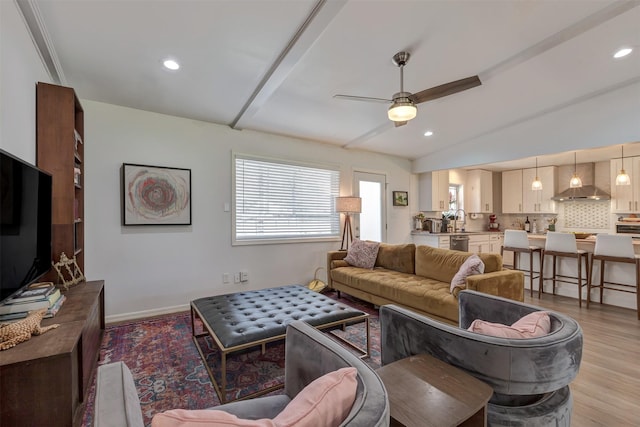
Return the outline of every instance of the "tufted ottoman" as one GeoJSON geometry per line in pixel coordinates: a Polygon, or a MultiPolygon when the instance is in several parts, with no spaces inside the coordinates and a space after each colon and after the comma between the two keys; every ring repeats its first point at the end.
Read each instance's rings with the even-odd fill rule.
{"type": "MultiPolygon", "coordinates": [[[[226,354],[255,346],[261,345],[263,354],[267,343],[284,339],[287,324],[294,320],[301,320],[321,330],[344,327],[348,324],[364,322],[366,331],[366,350],[361,349],[346,341],[342,341],[363,353],[363,357],[369,355],[370,348],[369,339],[369,315],[365,313],[299,285],[291,285],[281,287],[200,298],[191,302],[191,321],[194,341],[203,360],[221,403],[226,403],[226,354]],[[221,385],[217,383],[197,338],[209,335],[221,352],[221,385]],[[201,319],[203,327],[202,331],[196,332],[195,318],[201,319]]],[[[283,387],[278,385],[242,398],[258,396],[283,387]]]]}

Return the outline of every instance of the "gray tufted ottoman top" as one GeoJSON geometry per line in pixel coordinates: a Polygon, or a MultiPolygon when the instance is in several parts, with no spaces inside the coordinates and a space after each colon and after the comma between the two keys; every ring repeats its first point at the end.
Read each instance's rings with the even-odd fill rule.
{"type": "Polygon", "coordinates": [[[281,287],[200,298],[190,303],[199,313],[202,320],[206,323],[225,348],[251,343],[285,334],[287,324],[294,320],[302,320],[315,327],[367,315],[361,311],[348,306],[300,285],[290,285],[281,287]]]}

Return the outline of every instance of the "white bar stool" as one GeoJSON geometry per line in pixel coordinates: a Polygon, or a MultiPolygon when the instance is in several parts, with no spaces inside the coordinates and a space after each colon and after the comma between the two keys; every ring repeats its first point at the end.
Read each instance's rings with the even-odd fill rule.
{"type": "Polygon", "coordinates": [[[588,286],[589,278],[589,257],[587,252],[583,250],[578,250],[575,235],[571,233],[553,232],[548,232],[546,236],[546,242],[543,257],[543,263],[547,256],[552,256],[552,261],[553,265],[552,272],[552,277],[543,277],[541,285],[539,289],[539,297],[544,290],[542,285],[545,280],[553,280],[553,294],[556,295],[556,282],[574,284],[578,285],[578,293],[579,305],[581,308],[582,298],[582,287],[588,286]],[[577,259],[577,277],[565,275],[557,273],[557,259],[564,257],[577,259]],[[582,274],[582,261],[584,258],[584,269],[587,276],[583,281],[582,274]]]}
{"type": "Polygon", "coordinates": [[[588,309],[591,297],[591,288],[600,288],[600,304],[603,300],[604,289],[615,291],[631,293],[636,293],[637,305],[636,311],[638,319],[640,320],[640,296],[639,292],[640,282],[640,257],[634,253],[633,242],[631,236],[611,235],[597,234],[594,251],[590,265],[587,298],[587,307],[588,309]],[[613,262],[635,264],[635,285],[605,281],[605,266],[607,262],[613,262]],[[600,260],[600,285],[594,285],[592,276],[594,261],[600,260]]]}
{"type": "Polygon", "coordinates": [[[514,255],[513,269],[516,270],[521,271],[530,277],[530,287],[531,297],[533,297],[534,279],[539,278],[539,290],[542,283],[542,267],[543,263],[542,259],[543,248],[536,246],[530,246],[527,233],[521,230],[505,230],[503,246],[501,248],[501,255],[502,257],[505,251],[511,251],[514,255]],[[529,254],[529,270],[519,269],[519,259],[521,253],[525,253],[529,254]],[[537,272],[533,270],[533,262],[535,253],[539,254],[539,262],[540,268],[537,272]],[[537,273],[537,277],[533,275],[537,273]]]}

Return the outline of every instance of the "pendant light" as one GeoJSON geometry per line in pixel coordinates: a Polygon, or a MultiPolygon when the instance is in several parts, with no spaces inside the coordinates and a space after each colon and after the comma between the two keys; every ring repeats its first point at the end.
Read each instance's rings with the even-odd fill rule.
{"type": "Polygon", "coordinates": [[[621,169],[616,178],[616,184],[617,186],[630,185],[630,178],[628,174],[626,172],[624,168],[624,148],[622,145],[622,158],[621,169]]]}
{"type": "Polygon", "coordinates": [[[577,175],[577,165],[576,154],[574,151],[574,173],[570,181],[569,186],[571,188],[581,188],[582,186],[582,182],[581,178],[577,175]]]}
{"type": "Polygon", "coordinates": [[[534,191],[538,191],[542,190],[542,183],[539,178],[538,175],[538,167],[537,156],[536,158],[536,172],[535,179],[532,183],[531,185],[531,189],[534,191]]]}

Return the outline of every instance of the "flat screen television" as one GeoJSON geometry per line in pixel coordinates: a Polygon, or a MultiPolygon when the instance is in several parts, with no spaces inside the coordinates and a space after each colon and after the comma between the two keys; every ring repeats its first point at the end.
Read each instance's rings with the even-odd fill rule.
{"type": "Polygon", "coordinates": [[[0,303],[30,284],[36,281],[50,270],[52,257],[52,176],[36,167],[25,162],[0,149],[0,303]]]}

